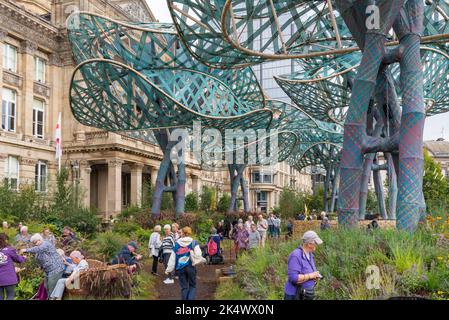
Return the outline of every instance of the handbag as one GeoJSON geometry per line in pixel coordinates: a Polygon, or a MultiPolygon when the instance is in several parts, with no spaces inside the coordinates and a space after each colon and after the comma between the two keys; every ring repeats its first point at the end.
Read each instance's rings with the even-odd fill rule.
{"type": "Polygon", "coordinates": [[[313,289],[306,289],[301,287],[303,286],[299,285],[297,287],[296,296],[295,300],[314,300],[315,294],[315,290],[313,289]]]}
{"type": "Polygon", "coordinates": [[[192,250],[190,250],[190,259],[193,267],[199,264],[207,262],[206,261],[206,259],[201,255],[197,256],[195,253],[194,249],[197,244],[195,241],[192,246],[192,250]]]}

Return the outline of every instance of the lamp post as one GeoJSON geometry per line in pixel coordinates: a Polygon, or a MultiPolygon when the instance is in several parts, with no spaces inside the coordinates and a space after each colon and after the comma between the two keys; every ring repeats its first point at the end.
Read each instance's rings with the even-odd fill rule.
{"type": "Polygon", "coordinates": [[[74,181],[75,199],[75,205],[78,206],[79,202],[79,198],[78,200],[79,194],[79,189],[80,177],[79,162],[76,160],[72,161],[71,160],[72,174],[74,181]]]}

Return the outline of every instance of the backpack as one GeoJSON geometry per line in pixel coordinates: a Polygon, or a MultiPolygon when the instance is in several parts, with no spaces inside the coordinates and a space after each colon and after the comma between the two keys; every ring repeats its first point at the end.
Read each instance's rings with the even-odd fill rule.
{"type": "Polygon", "coordinates": [[[214,240],[213,237],[211,237],[207,245],[207,251],[208,255],[212,256],[217,254],[218,250],[218,248],[217,244],[214,240]]]}

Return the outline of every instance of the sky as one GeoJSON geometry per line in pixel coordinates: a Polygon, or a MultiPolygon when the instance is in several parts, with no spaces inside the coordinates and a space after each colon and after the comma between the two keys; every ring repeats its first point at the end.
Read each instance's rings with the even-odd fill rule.
{"type": "MultiPolygon", "coordinates": [[[[442,137],[449,141],[449,112],[444,114],[434,116],[426,119],[426,123],[424,131],[424,140],[435,140],[442,137]]],[[[166,0],[146,0],[156,18],[161,22],[172,22],[172,20],[168,9],[166,0]]]]}

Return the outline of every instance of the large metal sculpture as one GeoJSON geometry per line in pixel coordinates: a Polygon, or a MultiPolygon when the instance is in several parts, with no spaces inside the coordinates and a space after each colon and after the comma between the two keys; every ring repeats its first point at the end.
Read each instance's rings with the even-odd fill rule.
{"type": "MultiPolygon", "coordinates": [[[[379,170],[388,170],[390,199],[389,217],[398,219],[398,228],[414,231],[425,207],[422,191],[422,134],[425,116],[448,111],[446,89],[434,85],[437,78],[446,84],[448,80],[440,75],[448,63],[446,42],[449,37],[449,5],[443,1],[401,0],[272,1],[256,2],[249,0],[167,0],[175,24],[126,24],[83,12],[71,22],[81,22],[81,28],[68,28],[74,55],[80,64],[74,77],[71,92],[72,110],[81,123],[109,130],[147,136],[144,130],[158,130],[155,135],[164,153],[157,194],[167,191],[174,192],[178,213],[183,212],[185,168],[179,166],[176,173],[169,155],[173,146],[166,142],[173,128],[186,127],[199,119],[205,127],[215,127],[223,131],[230,128],[255,128],[280,130],[280,160],[286,159],[299,170],[306,165],[321,165],[327,169],[326,181],[334,181],[331,191],[329,183],[325,189],[325,203],[336,195],[336,182],[341,175],[338,210],[341,224],[354,226],[365,211],[368,180],[372,170],[382,216],[387,217],[379,170]],[[284,103],[267,101],[249,66],[271,60],[295,58],[303,71],[276,79],[297,106],[291,107],[284,103]],[[175,183],[167,188],[163,183],[169,172],[175,183]],[[386,164],[378,164],[378,152],[384,152],[386,164]],[[344,128],[343,148],[340,152],[343,135],[338,127],[343,124],[344,128]]],[[[232,199],[230,211],[236,208],[238,186],[242,187],[243,199],[248,195],[243,175],[245,165],[225,164],[230,174],[232,199]]],[[[156,205],[152,213],[159,213],[156,205]]]]}
{"type": "MultiPolygon", "coordinates": [[[[247,129],[268,129],[268,133],[275,130],[278,148],[276,158],[282,162],[288,157],[297,143],[300,131],[312,128],[321,129],[314,121],[300,109],[279,101],[266,101],[261,89],[250,68],[223,70],[210,68],[194,60],[180,42],[172,25],[155,23],[147,24],[128,24],[89,13],[77,13],[68,20],[69,37],[75,59],[79,63],[73,75],[70,94],[71,109],[76,119],[83,124],[158,143],[161,148],[163,155],[154,190],[152,211],[155,216],[159,214],[163,192],[173,193],[177,215],[184,213],[185,182],[186,184],[185,163],[174,163],[171,155],[178,140],[172,142],[169,138],[176,128],[188,128],[197,120],[205,128],[215,128],[223,132],[229,129],[238,129],[243,132],[247,129]],[[166,185],[167,177],[171,182],[166,185]]],[[[221,161],[217,164],[201,163],[207,169],[228,168],[230,174],[231,192],[231,211],[236,209],[238,187],[241,186],[245,211],[249,211],[247,184],[243,177],[243,172],[250,157],[254,157],[248,150],[259,140],[270,140],[268,135],[243,146],[246,162],[227,164],[221,161]]],[[[264,151],[264,161],[257,156],[250,163],[269,163],[273,153],[264,151]]],[[[232,143],[231,150],[224,149],[224,154],[238,152],[242,147],[235,147],[232,143]]]]}
{"type": "MultiPolygon", "coordinates": [[[[264,1],[256,2],[248,0],[207,1],[197,0],[168,0],[174,21],[181,37],[193,54],[206,63],[225,68],[258,63],[276,59],[304,59],[298,62],[304,66],[299,82],[285,81],[284,87],[291,96],[297,94],[303,99],[297,99],[309,114],[319,119],[345,123],[345,136],[341,164],[341,179],[339,200],[339,214],[342,225],[352,226],[356,224],[364,206],[368,173],[373,169],[376,191],[380,194],[379,171],[388,167],[390,185],[394,184],[398,175],[398,204],[390,200],[390,217],[394,217],[397,210],[398,228],[414,231],[425,207],[422,191],[422,134],[426,106],[428,114],[447,111],[443,90],[436,90],[434,84],[423,87],[424,81],[420,56],[420,44],[427,44],[444,56],[448,37],[449,4],[443,0],[427,1],[420,0],[396,1],[379,0],[369,1],[357,0],[315,1],[264,1]],[[335,81],[310,80],[307,73],[320,73],[322,69],[324,80],[339,80],[335,81]],[[385,166],[376,164],[377,152],[383,152],[388,162],[385,166]],[[230,53],[222,59],[211,51],[212,47],[230,53]],[[344,65],[345,59],[350,62],[358,55],[360,65],[350,63],[350,68],[344,65]],[[195,46],[197,39],[214,45],[195,46]],[[193,20],[198,28],[191,28],[193,20]],[[427,92],[431,98],[425,100],[427,92]],[[361,48],[362,54],[355,53],[361,48]]],[[[427,60],[434,75],[439,75],[438,67],[445,64],[434,63],[435,56],[427,60]]],[[[390,196],[396,199],[394,186],[390,190],[390,196]]],[[[382,195],[378,196],[382,208],[382,195]]]]}

